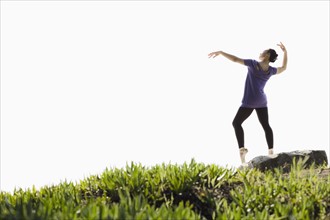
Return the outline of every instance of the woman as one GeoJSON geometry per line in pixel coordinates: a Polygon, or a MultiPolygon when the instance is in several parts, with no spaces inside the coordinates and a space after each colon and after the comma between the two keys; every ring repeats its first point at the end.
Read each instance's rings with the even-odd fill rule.
{"type": "Polygon", "coordinates": [[[241,124],[250,116],[254,109],[255,109],[259,120],[265,132],[266,139],[268,146],[268,154],[273,155],[273,132],[269,124],[268,117],[267,99],[264,91],[264,87],[266,83],[272,75],[279,74],[286,70],[287,64],[287,52],[285,47],[282,43],[278,44],[284,53],[282,67],[275,68],[269,65],[270,62],[275,62],[278,56],[275,50],[269,49],[262,52],[259,57],[260,61],[248,59],[242,59],[224,52],[222,51],[213,52],[209,54],[209,58],[216,58],[219,54],[234,62],[247,66],[248,70],[242,103],[233,121],[233,125],[238,143],[241,162],[245,164],[245,156],[248,151],[244,144],[244,132],[241,124]]]}

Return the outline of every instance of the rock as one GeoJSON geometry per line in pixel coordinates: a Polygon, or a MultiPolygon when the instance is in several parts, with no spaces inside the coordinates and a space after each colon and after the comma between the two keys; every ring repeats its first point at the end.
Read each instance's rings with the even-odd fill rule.
{"type": "Polygon", "coordinates": [[[316,166],[326,164],[324,165],[328,165],[328,161],[327,156],[325,151],[315,150],[304,150],[302,151],[296,151],[276,154],[269,156],[260,156],[256,157],[243,166],[241,166],[241,168],[246,167],[246,166],[250,168],[256,168],[262,171],[268,170],[269,169],[282,168],[284,172],[286,172],[290,171],[291,166],[295,157],[296,163],[299,159],[306,160],[303,167],[308,168],[314,163],[316,166]]]}

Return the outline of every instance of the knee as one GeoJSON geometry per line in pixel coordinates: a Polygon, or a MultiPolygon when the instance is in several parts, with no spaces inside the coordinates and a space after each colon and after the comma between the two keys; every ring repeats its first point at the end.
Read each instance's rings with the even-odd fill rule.
{"type": "Polygon", "coordinates": [[[270,123],[263,123],[262,126],[264,129],[265,130],[267,131],[271,131],[272,129],[269,124],[270,123]]]}
{"type": "Polygon", "coordinates": [[[233,120],[232,125],[234,128],[240,127],[241,126],[241,122],[240,124],[237,120],[233,120]]]}

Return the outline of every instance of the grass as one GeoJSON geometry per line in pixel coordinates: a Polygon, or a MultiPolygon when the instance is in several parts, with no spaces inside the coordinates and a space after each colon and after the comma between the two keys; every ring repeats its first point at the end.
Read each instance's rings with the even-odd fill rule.
{"type": "Polygon", "coordinates": [[[307,170],[303,168],[303,162],[294,163],[290,173],[284,174],[281,169],[263,172],[253,169],[230,169],[211,164],[196,163],[193,159],[191,162],[180,165],[164,164],[148,167],[133,162],[122,169],[106,169],[101,175],[94,175],[75,183],[63,181],[60,185],[46,186],[37,191],[34,187],[26,190],[18,189],[12,193],[0,192],[0,219],[50,219],[54,220],[73,219],[208,219],[304,219],[330,219],[330,176],[318,176],[318,168],[312,167],[307,170]]]}

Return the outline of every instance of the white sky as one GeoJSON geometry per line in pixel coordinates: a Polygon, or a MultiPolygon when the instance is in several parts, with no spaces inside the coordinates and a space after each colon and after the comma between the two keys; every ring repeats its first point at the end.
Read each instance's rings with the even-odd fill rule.
{"type": "MultiPolygon", "coordinates": [[[[268,48],[275,48],[280,57],[274,66],[280,66],[282,62],[282,51],[275,45],[281,41],[287,46],[289,60],[287,71],[270,79],[265,90],[268,96],[270,124],[274,131],[275,152],[284,152],[307,149],[326,150],[329,157],[329,1],[277,1],[273,2],[251,1],[192,1],[135,1],[131,2],[95,1],[1,1],[1,190],[11,191],[15,186],[24,188],[58,183],[65,180],[75,181],[93,174],[101,173],[106,167],[122,167],[129,161],[140,162],[147,166],[162,163],[182,163],[193,158],[200,162],[232,167],[240,164],[236,139],[231,123],[241,103],[247,69],[222,57],[209,59],[207,54],[219,49],[243,58],[258,59],[259,53],[268,48]]],[[[244,124],[246,146],[249,150],[247,161],[256,156],[267,154],[266,138],[254,112],[244,124]]]]}

